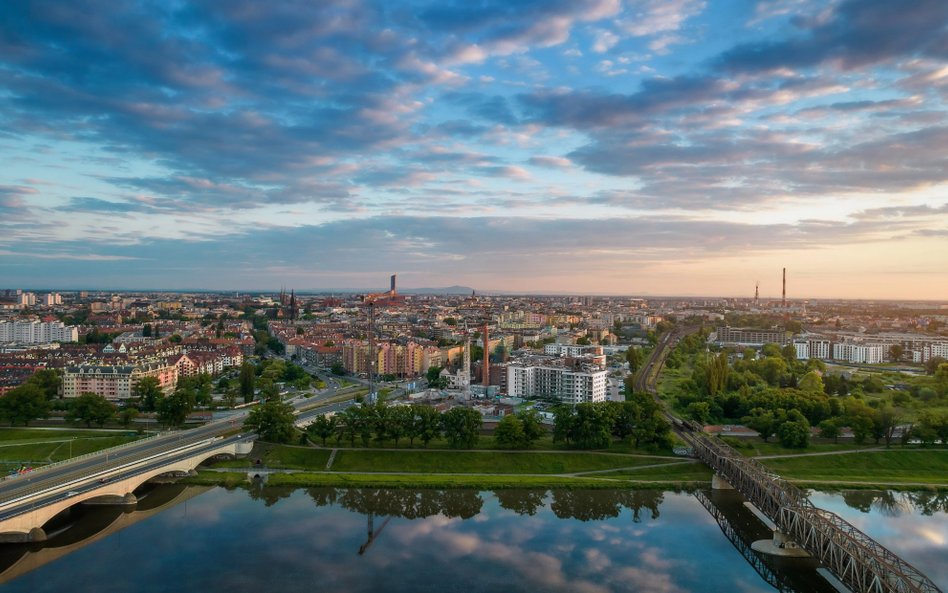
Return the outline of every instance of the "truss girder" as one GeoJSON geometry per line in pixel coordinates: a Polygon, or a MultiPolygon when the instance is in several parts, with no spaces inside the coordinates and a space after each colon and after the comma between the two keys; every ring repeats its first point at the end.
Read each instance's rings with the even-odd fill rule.
{"type": "Polygon", "coordinates": [[[829,570],[854,593],[942,593],[931,580],[898,556],[834,513],[815,507],[802,490],[779,477],[759,462],[745,457],[721,441],[702,435],[689,435],[695,455],[729,483],[776,524],[780,530],[788,535],[829,570]]]}

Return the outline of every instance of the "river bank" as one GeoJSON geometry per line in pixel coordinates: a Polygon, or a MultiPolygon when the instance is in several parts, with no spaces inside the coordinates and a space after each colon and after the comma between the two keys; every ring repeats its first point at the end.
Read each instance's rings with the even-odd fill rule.
{"type": "MultiPolygon", "coordinates": [[[[200,470],[197,476],[186,478],[187,483],[233,486],[245,482],[255,475],[264,476],[271,485],[467,488],[563,487],[568,488],[656,488],[689,489],[704,486],[710,482],[711,470],[691,459],[659,454],[548,450],[524,451],[413,449],[333,448],[259,444],[247,459],[218,462],[200,470]]],[[[899,449],[827,452],[812,455],[790,454],[759,459],[782,477],[802,487],[828,489],[948,490],[948,449],[899,449]]]]}

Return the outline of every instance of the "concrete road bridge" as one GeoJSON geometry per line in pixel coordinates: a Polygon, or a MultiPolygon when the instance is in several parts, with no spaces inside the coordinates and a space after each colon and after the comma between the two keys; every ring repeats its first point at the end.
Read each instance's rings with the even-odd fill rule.
{"type": "Polygon", "coordinates": [[[118,504],[134,504],[137,500],[133,491],[153,477],[168,474],[186,475],[208,458],[223,455],[237,455],[250,453],[255,435],[220,436],[194,435],[183,433],[134,443],[68,462],[45,467],[7,481],[0,488],[0,542],[44,541],[46,537],[43,527],[48,521],[71,506],[87,501],[118,504]]]}

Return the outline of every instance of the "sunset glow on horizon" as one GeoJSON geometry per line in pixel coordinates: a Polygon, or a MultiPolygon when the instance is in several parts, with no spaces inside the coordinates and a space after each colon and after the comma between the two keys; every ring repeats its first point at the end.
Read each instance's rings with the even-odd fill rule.
{"type": "Polygon", "coordinates": [[[760,0],[722,4],[696,0],[622,0],[333,2],[179,1],[103,2],[5,2],[0,13],[0,286],[108,289],[315,290],[379,288],[396,272],[405,289],[462,285],[484,292],[736,296],[780,297],[782,268],[788,268],[788,298],[948,299],[948,3],[938,0],[896,3],[879,0],[760,0]]]}

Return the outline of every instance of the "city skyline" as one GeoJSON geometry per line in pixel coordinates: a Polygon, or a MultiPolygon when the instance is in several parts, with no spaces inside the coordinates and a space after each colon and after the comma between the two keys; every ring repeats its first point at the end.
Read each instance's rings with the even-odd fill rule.
{"type": "Polygon", "coordinates": [[[253,2],[14,3],[0,7],[0,160],[0,277],[6,287],[241,290],[379,288],[393,271],[405,287],[470,286],[479,292],[746,297],[780,298],[780,268],[788,268],[787,298],[944,299],[948,294],[948,46],[948,4],[934,0],[901,5],[869,0],[711,3],[695,0],[588,0],[564,2],[257,3],[253,2]]]}

